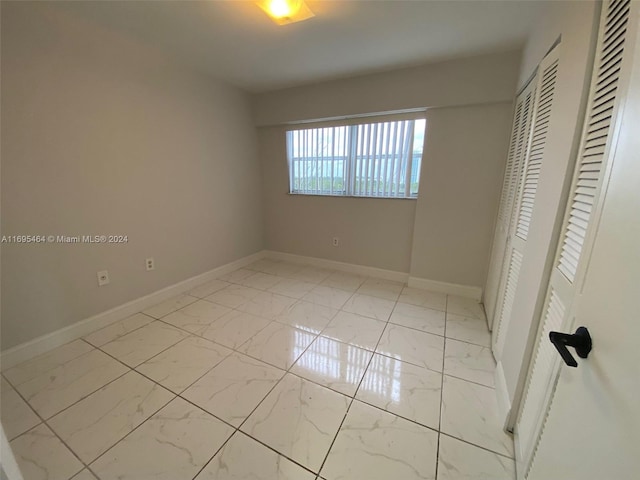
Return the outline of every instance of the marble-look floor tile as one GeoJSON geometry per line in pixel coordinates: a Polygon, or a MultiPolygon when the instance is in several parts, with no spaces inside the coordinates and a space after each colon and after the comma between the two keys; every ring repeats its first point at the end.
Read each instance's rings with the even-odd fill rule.
{"type": "Polygon", "coordinates": [[[458,340],[476,344],[481,346],[490,347],[491,343],[491,335],[489,331],[485,320],[471,317],[466,317],[459,315],[448,313],[446,315],[446,337],[458,340]]]}
{"type": "Polygon", "coordinates": [[[221,419],[237,427],[241,424],[280,379],[285,372],[252,358],[237,353],[233,353],[186,390],[182,396],[207,411],[221,419]]]}
{"type": "Polygon", "coordinates": [[[194,480],[314,480],[316,476],[301,467],[264,446],[242,433],[238,431],[194,480]]]}
{"type": "Polygon", "coordinates": [[[322,281],[322,285],[333,288],[336,288],[350,292],[354,292],[365,282],[366,278],[365,276],[344,272],[337,271],[332,273],[322,281]]]}
{"type": "Polygon", "coordinates": [[[246,268],[241,268],[227,274],[223,275],[218,278],[219,280],[224,281],[231,283],[239,283],[245,278],[253,274],[257,271],[246,268]]]}
{"type": "Polygon", "coordinates": [[[395,305],[394,301],[384,299],[356,293],[348,300],[342,308],[345,311],[387,322],[395,305]]]}
{"type": "Polygon", "coordinates": [[[497,401],[494,389],[445,375],[443,383],[443,393],[441,417],[441,432],[501,454],[513,457],[513,438],[502,429],[502,422],[497,415],[497,401]]]}
{"type": "Polygon", "coordinates": [[[238,351],[269,364],[285,370],[292,366],[300,356],[314,340],[316,336],[306,331],[300,330],[293,327],[275,322],[266,326],[266,327],[238,348],[238,351]]]}
{"type": "Polygon", "coordinates": [[[241,284],[248,287],[257,289],[262,290],[267,290],[272,287],[278,284],[283,278],[270,274],[261,272],[257,272],[245,278],[240,281],[241,284]]]}
{"type": "Polygon", "coordinates": [[[434,431],[357,401],[351,406],[322,469],[321,475],[328,480],[362,479],[373,480],[386,480],[390,479],[417,480],[435,479],[436,469],[438,434],[434,431]]]}
{"type": "Polygon", "coordinates": [[[511,459],[504,457],[461,441],[457,439],[441,434],[439,446],[438,473],[438,480],[516,480],[515,462],[511,459]]]}
{"type": "Polygon", "coordinates": [[[435,292],[417,288],[408,287],[404,287],[398,300],[398,302],[444,311],[446,310],[447,300],[446,294],[435,292]]]}
{"type": "Polygon", "coordinates": [[[57,413],[127,372],[129,369],[104,353],[98,350],[94,350],[72,360],[23,384],[19,384],[16,388],[38,414],[45,419],[57,413]]]}
{"type": "Polygon", "coordinates": [[[39,424],[40,420],[36,414],[9,384],[3,377],[1,380],[1,388],[0,408],[2,425],[7,439],[10,440],[39,424]]]}
{"type": "Polygon", "coordinates": [[[375,354],[355,397],[362,401],[434,429],[439,429],[442,374],[417,366],[399,361],[393,358],[375,354]]]}
{"type": "Polygon", "coordinates": [[[180,398],[176,398],[93,463],[91,467],[101,480],[191,480],[233,433],[233,428],[180,398]]]}
{"type": "Polygon", "coordinates": [[[177,343],[188,336],[188,333],[160,321],[155,321],[115,340],[113,340],[100,348],[106,352],[131,367],[135,367],[169,347],[177,343]]]}
{"type": "Polygon", "coordinates": [[[303,265],[291,262],[281,261],[271,267],[269,273],[282,277],[286,277],[290,275],[294,274],[300,270],[305,267],[303,265]]]}
{"type": "Polygon", "coordinates": [[[220,290],[205,298],[205,300],[224,306],[231,308],[237,308],[250,300],[262,291],[255,289],[240,285],[233,284],[220,290]]]}
{"type": "Polygon", "coordinates": [[[192,333],[198,334],[208,327],[214,321],[231,311],[230,308],[204,300],[199,300],[184,308],[163,317],[162,321],[192,333]]]}
{"type": "Polygon", "coordinates": [[[133,315],[94,332],[82,338],[96,347],[99,347],[109,342],[127,334],[155,320],[153,318],[142,313],[138,313],[133,315]]]}
{"type": "Polygon", "coordinates": [[[234,349],[241,345],[271,323],[270,320],[261,317],[238,311],[232,311],[215,321],[206,329],[200,333],[200,335],[217,343],[225,346],[234,349]]]}
{"type": "Polygon", "coordinates": [[[50,419],[48,424],[85,463],[90,463],[170,401],[175,396],[168,391],[132,370],[123,376],[50,419]]]}
{"type": "Polygon", "coordinates": [[[86,470],[83,470],[72,478],[71,480],[98,480],[88,469],[84,469],[86,470]]]}
{"type": "Polygon", "coordinates": [[[358,288],[357,293],[381,298],[393,301],[395,302],[399,297],[404,285],[404,283],[374,278],[369,278],[358,288]]]}
{"type": "Polygon", "coordinates": [[[241,430],[295,461],[314,471],[318,471],[348,408],[350,398],[290,374],[287,374],[246,421],[241,430]]]}
{"type": "Polygon", "coordinates": [[[284,274],[285,277],[306,282],[317,284],[321,283],[325,279],[333,272],[330,270],[317,267],[308,266],[304,266],[295,272],[284,274]]]}
{"type": "Polygon", "coordinates": [[[300,300],[289,307],[274,319],[278,322],[285,324],[314,333],[319,333],[325,328],[338,312],[338,310],[320,305],[300,300]]]}
{"type": "Polygon", "coordinates": [[[198,300],[198,298],[185,294],[181,294],[144,310],[143,313],[152,317],[159,319],[198,300]]]}
{"type": "Polygon", "coordinates": [[[318,285],[313,289],[302,297],[303,300],[313,303],[337,309],[340,309],[352,295],[352,293],[342,290],[322,285],[318,285]]]}
{"type": "Polygon", "coordinates": [[[425,367],[438,372],[442,372],[443,365],[444,345],[444,338],[439,336],[393,324],[388,324],[381,338],[376,352],[388,356],[410,363],[420,366],[425,367]]]}
{"type": "Polygon", "coordinates": [[[232,350],[203,338],[189,337],[137,367],[138,371],[172,391],[179,394],[190,385],[229,355],[232,350]]]}
{"type": "Polygon", "coordinates": [[[323,336],[369,350],[374,350],[382,334],[386,324],[381,321],[351,313],[340,311],[322,332],[323,336]]]}
{"type": "Polygon", "coordinates": [[[402,303],[397,303],[389,320],[392,323],[434,334],[444,336],[445,332],[445,312],[438,310],[402,303]]]}
{"type": "Polygon", "coordinates": [[[449,295],[447,299],[447,313],[486,320],[486,318],[482,304],[474,299],[452,295],[449,295]]]}
{"type": "Polygon", "coordinates": [[[278,266],[281,261],[273,259],[267,258],[262,259],[258,260],[249,265],[244,268],[258,272],[262,272],[269,273],[273,272],[278,266]]]}
{"type": "Polygon", "coordinates": [[[204,298],[230,285],[230,283],[217,279],[212,280],[202,284],[188,292],[189,295],[199,298],[204,298]]]}
{"type": "Polygon", "coordinates": [[[95,349],[86,342],[81,340],[76,340],[50,351],[18,365],[3,371],[3,375],[15,386],[33,379],[66,363],[95,349]]]}
{"type": "Polygon", "coordinates": [[[44,423],[11,441],[10,445],[23,477],[26,480],[67,480],[83,469],[83,465],[55,435],[44,423]]]}
{"type": "Polygon", "coordinates": [[[262,292],[237,308],[240,310],[254,315],[258,315],[272,320],[283,313],[286,309],[296,303],[296,299],[268,292],[262,292]]]}
{"type": "Polygon", "coordinates": [[[491,387],[495,387],[494,376],[496,363],[489,348],[476,345],[451,339],[446,339],[445,350],[444,373],[453,376],[466,380],[478,383],[491,387]]]}
{"type": "Polygon", "coordinates": [[[307,293],[314,288],[315,288],[316,284],[302,281],[283,278],[282,280],[272,287],[267,290],[270,292],[298,299],[302,298],[307,293]]]}
{"type": "Polygon", "coordinates": [[[373,353],[369,351],[324,337],[318,337],[299,359],[290,371],[295,374],[349,396],[353,396],[365,372],[373,353]]]}

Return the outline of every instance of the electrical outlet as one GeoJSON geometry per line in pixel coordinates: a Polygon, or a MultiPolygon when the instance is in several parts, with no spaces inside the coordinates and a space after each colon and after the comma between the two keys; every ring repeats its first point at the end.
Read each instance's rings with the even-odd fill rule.
{"type": "Polygon", "coordinates": [[[148,258],[147,258],[145,262],[147,272],[155,269],[155,265],[154,258],[152,257],[148,258]]]}
{"type": "Polygon", "coordinates": [[[334,247],[338,247],[339,245],[339,237],[333,237],[332,242],[332,243],[334,247]]]}
{"type": "Polygon", "coordinates": [[[98,285],[102,286],[106,285],[110,283],[109,273],[106,269],[102,271],[98,271],[97,273],[98,285]]]}

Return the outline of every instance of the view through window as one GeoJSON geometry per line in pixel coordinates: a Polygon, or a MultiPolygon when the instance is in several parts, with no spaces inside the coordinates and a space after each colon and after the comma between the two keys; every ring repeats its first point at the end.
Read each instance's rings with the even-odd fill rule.
{"type": "Polygon", "coordinates": [[[415,119],[293,130],[287,131],[287,148],[290,178],[290,192],[297,194],[350,196],[406,198],[417,197],[426,123],[426,119],[415,119]]]}

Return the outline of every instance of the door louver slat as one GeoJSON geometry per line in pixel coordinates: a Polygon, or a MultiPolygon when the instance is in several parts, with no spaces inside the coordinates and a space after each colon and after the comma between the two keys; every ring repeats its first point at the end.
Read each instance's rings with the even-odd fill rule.
{"type": "Polygon", "coordinates": [[[504,224],[507,218],[507,212],[508,208],[507,201],[508,194],[513,173],[518,137],[522,115],[522,103],[517,105],[515,114],[508,155],[499,207],[498,219],[499,223],[504,224]]]}
{"type": "Polygon", "coordinates": [[[545,399],[549,394],[547,387],[548,372],[553,370],[558,362],[558,356],[548,339],[549,331],[561,331],[565,312],[565,306],[552,288],[543,323],[541,335],[535,348],[532,365],[531,376],[523,397],[523,406],[518,425],[518,433],[529,448],[534,440],[535,427],[545,403],[545,399]]]}
{"type": "MultiPolygon", "coordinates": [[[[522,168],[528,146],[531,121],[532,106],[534,93],[530,92],[525,98],[523,108],[523,113],[518,140],[518,146],[516,152],[516,158],[514,164],[513,176],[509,191],[509,204],[513,204],[519,198],[522,186],[521,181],[522,168]]],[[[517,216],[517,209],[513,207],[510,225],[513,225],[517,216]]]]}
{"type": "Polygon", "coordinates": [[[516,289],[518,283],[521,265],[522,265],[523,255],[513,248],[509,265],[508,274],[505,291],[496,341],[496,343],[502,345],[504,340],[503,337],[506,333],[506,329],[505,326],[507,323],[506,319],[510,319],[515,297],[516,289]]]}
{"type": "Polygon", "coordinates": [[[570,199],[571,205],[566,226],[563,234],[561,250],[557,266],[570,283],[574,281],[593,207],[597,201],[598,190],[601,180],[603,161],[609,137],[620,75],[620,71],[629,16],[630,0],[619,0],[609,5],[605,27],[596,64],[596,88],[588,110],[587,129],[578,161],[578,172],[570,199]]]}
{"type": "Polygon", "coordinates": [[[558,67],[557,60],[544,70],[541,85],[541,93],[538,102],[531,147],[525,173],[524,184],[516,229],[516,235],[526,241],[530,227],[538,185],[539,178],[549,127],[549,120],[553,103],[558,67]]]}

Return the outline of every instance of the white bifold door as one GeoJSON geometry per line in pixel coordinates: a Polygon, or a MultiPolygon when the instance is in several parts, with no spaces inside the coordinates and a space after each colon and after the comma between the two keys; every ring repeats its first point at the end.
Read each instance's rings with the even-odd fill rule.
{"type": "Polygon", "coordinates": [[[514,121],[514,131],[517,124],[518,136],[512,136],[493,248],[493,254],[485,301],[489,318],[493,319],[492,323],[494,356],[499,360],[503,350],[506,333],[511,317],[515,293],[518,283],[531,221],[535,205],[538,184],[541,168],[545,160],[545,149],[553,108],[559,64],[558,52],[559,48],[555,47],[543,60],[539,66],[535,77],[518,97],[514,121]],[[496,300],[489,300],[489,295],[496,300]]]}
{"type": "Polygon", "coordinates": [[[592,80],[579,152],[536,341],[522,400],[515,425],[516,456],[518,479],[640,479],[640,143],[640,51],[637,34],[640,18],[640,3],[627,0],[610,0],[603,2],[592,80]],[[579,326],[586,326],[592,335],[593,349],[586,359],[579,358],[573,348],[567,348],[578,364],[577,368],[565,362],[548,337],[551,331],[573,334],[579,326]]]}
{"type": "Polygon", "coordinates": [[[508,154],[499,206],[498,216],[494,234],[490,264],[484,298],[484,303],[490,328],[493,323],[498,296],[498,292],[503,274],[503,266],[507,248],[510,242],[510,229],[518,185],[520,181],[529,139],[532,111],[532,103],[535,86],[535,76],[520,93],[516,98],[514,115],[509,146],[508,154]]]}

